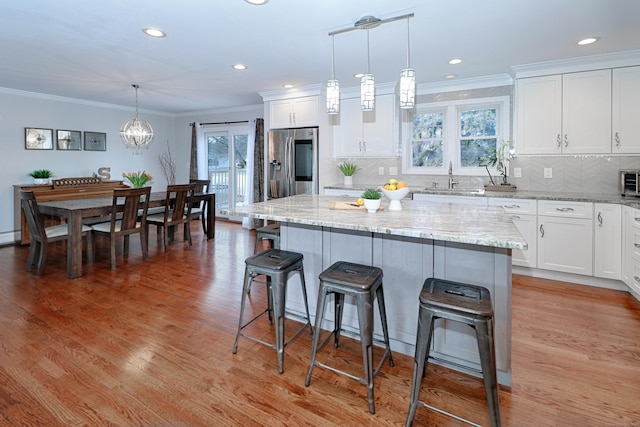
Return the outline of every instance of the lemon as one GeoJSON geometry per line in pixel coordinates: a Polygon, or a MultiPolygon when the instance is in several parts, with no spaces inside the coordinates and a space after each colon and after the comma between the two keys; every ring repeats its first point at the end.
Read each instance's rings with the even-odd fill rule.
{"type": "Polygon", "coordinates": [[[363,198],[359,198],[357,199],[357,203],[359,206],[363,206],[364,204],[364,200],[363,198]]]}
{"type": "Polygon", "coordinates": [[[392,178],[390,179],[389,179],[388,183],[391,185],[396,185],[398,182],[398,180],[392,178]]]}

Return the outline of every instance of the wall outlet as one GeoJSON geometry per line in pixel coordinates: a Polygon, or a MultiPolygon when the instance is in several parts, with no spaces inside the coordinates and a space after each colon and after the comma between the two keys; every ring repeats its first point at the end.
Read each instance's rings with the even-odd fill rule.
{"type": "Polygon", "coordinates": [[[384,167],[379,167],[378,170],[378,175],[384,175],[384,167]]]}
{"type": "Polygon", "coordinates": [[[552,179],[552,168],[544,168],[544,178],[550,179],[551,177],[552,179]]]}
{"type": "Polygon", "coordinates": [[[522,176],[522,172],[521,168],[513,168],[514,178],[521,178],[522,176]]]}
{"type": "Polygon", "coordinates": [[[394,176],[398,175],[398,172],[397,167],[389,167],[389,175],[394,176]]]}

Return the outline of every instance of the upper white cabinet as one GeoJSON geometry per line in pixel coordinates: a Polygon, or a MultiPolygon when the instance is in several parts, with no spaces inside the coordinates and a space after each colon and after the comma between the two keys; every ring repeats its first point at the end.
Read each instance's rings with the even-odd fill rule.
{"type": "Polygon", "coordinates": [[[298,127],[317,126],[319,118],[319,104],[320,100],[318,96],[308,96],[304,97],[278,100],[270,102],[270,129],[298,127]]]}
{"type": "Polygon", "coordinates": [[[576,154],[609,153],[611,149],[611,69],[520,79],[516,81],[516,146],[518,154],[576,154]]]}
{"type": "Polygon", "coordinates": [[[612,153],[631,153],[635,154],[640,153],[640,128],[637,123],[640,116],[640,66],[633,67],[617,68],[613,70],[613,97],[612,116],[613,120],[612,125],[612,153]]]}
{"type": "Polygon", "coordinates": [[[356,97],[341,99],[339,123],[334,126],[334,157],[396,157],[396,149],[399,139],[398,108],[395,93],[388,93],[376,95],[374,112],[362,112],[360,106],[360,99],[356,97]]]}

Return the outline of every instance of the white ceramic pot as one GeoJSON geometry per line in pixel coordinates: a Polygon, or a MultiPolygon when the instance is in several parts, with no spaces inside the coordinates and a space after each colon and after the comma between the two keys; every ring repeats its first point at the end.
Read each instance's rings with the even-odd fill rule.
{"type": "Polygon", "coordinates": [[[379,208],[381,204],[381,199],[364,199],[364,205],[368,212],[371,213],[376,213],[379,208]]]}
{"type": "Polygon", "coordinates": [[[344,185],[347,186],[352,186],[353,184],[353,176],[344,176],[344,185]]]}
{"type": "Polygon", "coordinates": [[[50,183],[50,179],[48,178],[35,178],[34,177],[33,182],[35,185],[41,185],[48,184],[50,183]]]}

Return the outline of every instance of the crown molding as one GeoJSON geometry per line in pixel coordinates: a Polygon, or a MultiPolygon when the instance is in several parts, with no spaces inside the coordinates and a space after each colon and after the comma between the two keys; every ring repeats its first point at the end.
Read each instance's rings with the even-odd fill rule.
{"type": "Polygon", "coordinates": [[[501,74],[465,79],[453,79],[440,82],[417,84],[417,95],[424,95],[438,93],[487,88],[490,87],[511,86],[513,84],[513,80],[509,74],[501,74]]]}
{"type": "Polygon", "coordinates": [[[288,89],[284,89],[258,92],[265,102],[282,99],[287,99],[318,95],[324,95],[324,84],[315,84],[311,85],[296,87],[288,89]]]}

